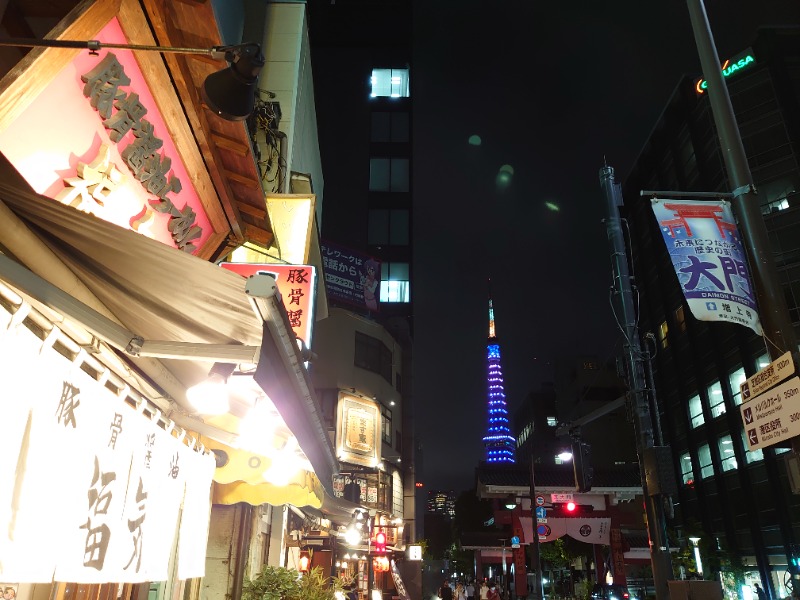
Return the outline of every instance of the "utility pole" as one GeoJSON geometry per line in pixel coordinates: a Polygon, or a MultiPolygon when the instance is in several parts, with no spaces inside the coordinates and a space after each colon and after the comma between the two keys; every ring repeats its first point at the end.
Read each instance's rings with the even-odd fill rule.
{"type": "Polygon", "coordinates": [[[614,297],[612,302],[618,323],[624,334],[624,344],[628,369],[629,385],[633,406],[635,432],[649,537],[652,569],[657,600],[669,600],[668,580],[673,578],[673,573],[667,538],[664,505],[665,496],[661,493],[649,494],[645,467],[645,455],[654,448],[654,432],[650,407],[649,393],[644,370],[644,355],[639,337],[635,304],[633,296],[626,248],[619,211],[622,201],[620,187],[615,181],[613,168],[606,166],[600,170],[600,179],[607,203],[606,227],[611,254],[614,278],[613,287],[614,297]]]}
{"type": "MultiPolygon", "coordinates": [[[[530,481],[529,485],[530,495],[532,526],[532,539],[530,543],[530,554],[531,566],[534,576],[533,587],[530,600],[543,600],[544,596],[543,589],[543,582],[541,570],[540,548],[536,512],[535,469],[535,460],[533,439],[529,437],[530,451],[530,481]]],[[[535,415],[535,411],[531,410],[531,419],[535,415]]]]}

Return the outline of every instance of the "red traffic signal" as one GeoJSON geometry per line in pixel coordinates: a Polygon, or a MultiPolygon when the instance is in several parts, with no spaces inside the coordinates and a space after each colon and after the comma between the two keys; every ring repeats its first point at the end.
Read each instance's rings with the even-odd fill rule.
{"type": "Polygon", "coordinates": [[[567,517],[583,515],[593,512],[594,508],[592,504],[579,504],[573,501],[569,501],[562,503],[553,503],[552,516],[556,516],[567,517]]]}
{"type": "Polygon", "coordinates": [[[375,545],[375,552],[381,554],[386,553],[386,546],[387,538],[386,533],[382,531],[378,531],[375,535],[374,541],[375,545]]]}

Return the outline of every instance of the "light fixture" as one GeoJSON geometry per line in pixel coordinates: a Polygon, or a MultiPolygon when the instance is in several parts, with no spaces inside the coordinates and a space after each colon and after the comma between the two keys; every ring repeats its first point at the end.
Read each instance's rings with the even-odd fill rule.
{"type": "Polygon", "coordinates": [[[353,546],[358,545],[361,541],[361,533],[354,527],[348,529],[345,534],[345,540],[348,545],[353,546]]]}
{"type": "Polygon", "coordinates": [[[703,575],[703,567],[701,559],[698,544],[701,538],[697,537],[689,537],[689,539],[693,545],[695,562],[698,575],[703,575]]]}
{"type": "Polygon", "coordinates": [[[557,455],[559,459],[563,462],[567,462],[572,460],[573,456],[572,452],[568,450],[564,450],[557,455]]]}
{"type": "Polygon", "coordinates": [[[187,399],[200,414],[211,415],[225,414],[230,408],[227,385],[227,381],[237,365],[225,363],[215,363],[210,371],[206,379],[186,390],[187,399]]]}
{"type": "Polygon", "coordinates": [[[253,112],[258,75],[265,62],[260,45],[256,43],[248,43],[226,46],[215,46],[208,49],[109,43],[92,40],[84,41],[70,40],[19,38],[1,38],[0,46],[25,47],[48,47],[86,49],[95,54],[103,48],[183,54],[203,54],[217,60],[226,60],[230,66],[207,77],[202,88],[202,97],[209,109],[224,119],[234,121],[243,121],[253,112]]]}

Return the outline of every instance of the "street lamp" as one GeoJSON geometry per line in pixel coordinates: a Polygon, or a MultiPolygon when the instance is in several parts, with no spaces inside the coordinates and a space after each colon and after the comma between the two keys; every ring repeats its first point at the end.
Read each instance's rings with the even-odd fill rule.
{"type": "Polygon", "coordinates": [[[698,537],[690,537],[689,539],[693,546],[695,560],[696,564],[696,568],[698,575],[703,576],[703,570],[701,558],[698,545],[700,538],[698,537]]]}

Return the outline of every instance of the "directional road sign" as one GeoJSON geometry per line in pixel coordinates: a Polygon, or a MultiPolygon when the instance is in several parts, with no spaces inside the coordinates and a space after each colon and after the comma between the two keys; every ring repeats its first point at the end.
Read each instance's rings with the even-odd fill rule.
{"type": "Polygon", "coordinates": [[[543,496],[539,495],[537,495],[536,498],[536,505],[538,506],[542,506],[545,504],[545,500],[543,496]]]}
{"type": "Polygon", "coordinates": [[[537,507],[536,508],[536,515],[537,519],[546,518],[546,510],[543,506],[539,506],[537,507]]]}
{"type": "Polygon", "coordinates": [[[761,449],[791,438],[800,434],[800,378],[795,376],[784,383],[762,394],[751,399],[740,407],[741,414],[749,450],[761,449]]]}
{"type": "Polygon", "coordinates": [[[746,402],[750,399],[762,393],[771,387],[784,380],[795,372],[795,367],[791,352],[787,352],[747,379],[740,387],[742,401],[746,402]]]}

